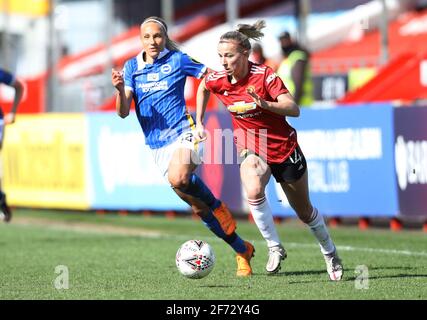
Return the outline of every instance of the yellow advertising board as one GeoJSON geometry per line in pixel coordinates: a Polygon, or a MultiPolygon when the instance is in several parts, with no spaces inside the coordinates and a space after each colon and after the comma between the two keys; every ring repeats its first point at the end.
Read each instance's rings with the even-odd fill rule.
{"type": "Polygon", "coordinates": [[[6,126],[4,146],[2,151],[3,169],[3,186],[7,195],[9,204],[15,206],[53,208],[89,209],[87,178],[87,166],[86,162],[87,146],[87,132],[85,116],[81,114],[42,114],[40,115],[19,115],[14,124],[6,126]]]}
{"type": "Polygon", "coordinates": [[[10,14],[17,14],[33,16],[46,16],[49,12],[50,4],[50,0],[0,0],[0,12],[6,12],[10,14]]]}

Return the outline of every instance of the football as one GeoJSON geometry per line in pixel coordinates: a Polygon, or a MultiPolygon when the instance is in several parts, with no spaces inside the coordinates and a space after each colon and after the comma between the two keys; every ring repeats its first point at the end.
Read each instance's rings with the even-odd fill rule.
{"type": "Polygon", "coordinates": [[[195,279],[199,279],[205,277],[212,271],[215,264],[215,256],[214,252],[212,248],[207,242],[200,240],[189,240],[182,244],[178,250],[176,254],[176,265],[178,269],[181,274],[188,278],[195,279]]]}

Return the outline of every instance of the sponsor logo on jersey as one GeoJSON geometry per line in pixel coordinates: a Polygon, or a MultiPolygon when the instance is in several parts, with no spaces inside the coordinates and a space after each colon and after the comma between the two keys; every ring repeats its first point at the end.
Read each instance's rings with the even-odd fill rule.
{"type": "Polygon", "coordinates": [[[255,86],[251,85],[246,88],[246,89],[248,93],[255,93],[255,86]]]}
{"type": "Polygon", "coordinates": [[[163,65],[161,67],[161,72],[164,74],[169,74],[172,70],[172,69],[171,65],[167,64],[163,65]]]}
{"type": "Polygon", "coordinates": [[[167,81],[163,80],[164,81],[152,82],[148,83],[144,83],[138,84],[138,86],[145,94],[145,92],[158,91],[162,90],[163,91],[168,89],[168,85],[167,81]]]}
{"type": "Polygon", "coordinates": [[[250,118],[254,118],[259,116],[263,113],[260,111],[257,112],[244,114],[234,116],[237,118],[243,119],[250,118]]]}
{"type": "Polygon", "coordinates": [[[244,101],[239,101],[241,102],[236,102],[232,105],[227,106],[227,109],[231,112],[239,114],[243,114],[251,110],[257,109],[256,108],[256,103],[254,102],[248,103],[244,101]]]}
{"type": "Polygon", "coordinates": [[[158,81],[159,79],[159,73],[151,73],[147,74],[147,81],[158,81]]]}

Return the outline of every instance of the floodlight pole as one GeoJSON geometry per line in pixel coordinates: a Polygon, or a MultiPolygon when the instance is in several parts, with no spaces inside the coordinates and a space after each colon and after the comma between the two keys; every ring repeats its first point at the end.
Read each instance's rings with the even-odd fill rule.
{"type": "Polygon", "coordinates": [[[298,38],[298,42],[304,46],[308,46],[307,24],[308,16],[310,12],[311,5],[311,1],[309,0],[296,0],[295,3],[296,8],[295,9],[295,16],[297,20],[298,31],[297,32],[298,38]]]}
{"type": "Polygon", "coordinates": [[[381,65],[383,65],[387,63],[389,59],[389,51],[388,44],[389,46],[388,27],[388,15],[387,0],[381,0],[382,6],[383,8],[381,16],[380,30],[381,34],[381,45],[380,43],[381,50],[381,54],[380,61],[381,65]]]}
{"type": "Polygon", "coordinates": [[[169,30],[171,30],[174,24],[174,15],[173,17],[174,7],[173,0],[162,0],[161,3],[161,13],[162,17],[165,21],[169,28],[169,30]]]}
{"type": "Polygon", "coordinates": [[[237,27],[236,26],[236,22],[239,17],[239,1],[237,0],[226,0],[226,14],[227,22],[231,28],[237,27]]]}
{"type": "Polygon", "coordinates": [[[1,51],[2,57],[0,65],[7,69],[11,70],[10,51],[9,49],[10,45],[10,40],[9,29],[10,19],[9,12],[10,8],[9,4],[9,0],[6,0],[3,5],[3,11],[2,15],[4,16],[3,33],[3,37],[1,45],[2,49],[1,51]]]}
{"type": "MultiPolygon", "coordinates": [[[[114,31],[113,29],[115,20],[114,19],[114,0],[104,0],[105,18],[104,27],[105,25],[105,32],[104,36],[106,55],[106,59],[104,67],[104,80],[102,88],[102,98],[106,98],[106,97],[111,95],[113,91],[111,84],[111,70],[114,66],[114,60],[112,42],[114,31]]],[[[85,105],[85,110],[87,107],[85,105]]]]}
{"type": "Polygon", "coordinates": [[[60,88],[57,75],[57,66],[59,55],[58,48],[57,33],[55,23],[56,19],[55,10],[58,4],[58,0],[49,0],[49,16],[48,31],[49,41],[48,39],[47,66],[48,70],[47,89],[46,111],[50,112],[55,110],[55,108],[58,108],[58,95],[61,88],[60,88]]]}

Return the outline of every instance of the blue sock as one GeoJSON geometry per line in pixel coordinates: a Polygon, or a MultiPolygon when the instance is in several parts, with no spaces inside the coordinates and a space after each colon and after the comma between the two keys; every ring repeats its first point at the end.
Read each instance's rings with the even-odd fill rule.
{"type": "Polygon", "coordinates": [[[243,240],[235,233],[234,233],[230,236],[228,236],[232,239],[224,240],[238,253],[244,253],[246,250],[247,249],[243,240]]]}
{"type": "Polygon", "coordinates": [[[183,192],[195,197],[201,200],[213,210],[217,209],[221,205],[221,201],[215,198],[215,197],[209,189],[199,177],[193,173],[190,177],[188,186],[183,192]]]}
{"type": "Polygon", "coordinates": [[[227,236],[221,227],[218,221],[212,213],[209,213],[208,217],[202,218],[203,223],[217,236],[222,239],[230,245],[236,252],[241,253],[245,252],[246,251],[246,247],[243,240],[234,232],[231,235],[227,236]]]}

